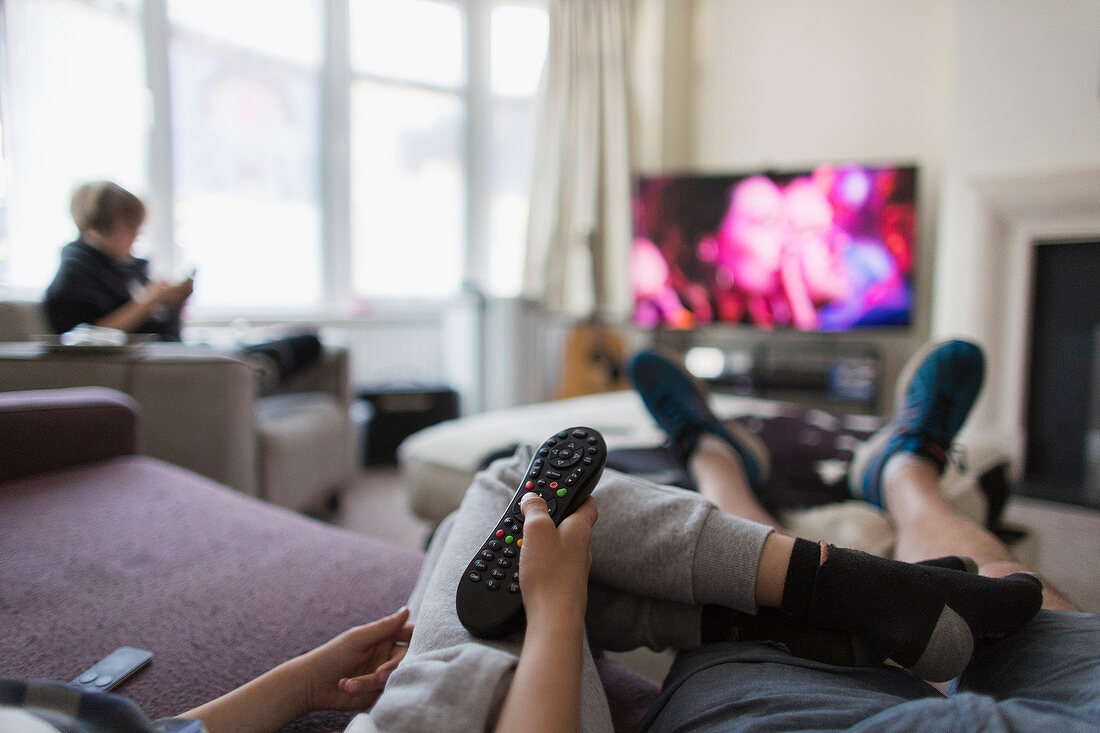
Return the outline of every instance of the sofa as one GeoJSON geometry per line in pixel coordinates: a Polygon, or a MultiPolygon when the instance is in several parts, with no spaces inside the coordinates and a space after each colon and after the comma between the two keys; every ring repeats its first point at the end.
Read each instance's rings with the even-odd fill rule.
{"type": "MultiPolygon", "coordinates": [[[[119,689],[155,718],[179,713],[228,691],[278,663],[311,648],[351,626],[390,613],[406,601],[423,558],[420,553],[331,526],[231,490],[197,474],[137,453],[140,407],[133,398],[106,388],[0,393],[0,676],[70,680],[118,646],[134,646],[155,652],[152,662],[119,689]]],[[[631,730],[657,692],[657,686],[609,658],[598,662],[618,731],[631,730]]],[[[315,713],[292,724],[287,731],[340,731],[349,714],[315,713]]]]}
{"type": "Polygon", "coordinates": [[[152,343],[126,347],[65,347],[39,339],[46,332],[39,303],[8,301],[0,303],[0,370],[0,392],[104,385],[135,397],[144,410],[139,439],[146,454],[192,470],[238,490],[299,511],[318,505],[352,477],[355,467],[355,446],[349,411],[351,400],[347,349],[326,345],[320,360],[269,393],[260,393],[253,367],[234,350],[195,345],[152,343]]]}

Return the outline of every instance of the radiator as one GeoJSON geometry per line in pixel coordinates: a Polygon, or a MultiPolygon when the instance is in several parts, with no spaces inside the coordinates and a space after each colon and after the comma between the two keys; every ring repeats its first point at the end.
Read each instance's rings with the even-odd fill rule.
{"type": "Polygon", "coordinates": [[[446,382],[449,371],[445,366],[443,330],[441,320],[436,314],[428,314],[421,318],[378,318],[341,324],[334,340],[342,341],[349,349],[352,384],[358,384],[385,381],[417,381],[446,382]]]}

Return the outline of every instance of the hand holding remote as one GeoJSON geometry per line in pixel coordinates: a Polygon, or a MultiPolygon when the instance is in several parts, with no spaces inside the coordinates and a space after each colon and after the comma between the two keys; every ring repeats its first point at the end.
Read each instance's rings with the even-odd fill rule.
{"type": "MultiPolygon", "coordinates": [[[[583,505],[598,482],[606,462],[607,447],[601,434],[592,428],[578,426],[560,431],[546,439],[538,448],[506,509],[465,569],[456,593],[456,608],[459,620],[472,634],[484,638],[496,638],[508,633],[522,617],[526,599],[521,597],[521,579],[518,558],[525,539],[525,517],[521,502],[528,494],[538,495],[547,505],[547,517],[552,525],[559,525],[583,505]]],[[[564,552],[561,535],[543,522],[540,511],[535,520],[536,532],[545,525],[546,543],[564,552]],[[553,532],[554,540],[546,533],[553,532]]],[[[584,553],[587,558],[587,532],[576,540],[584,542],[584,553]]],[[[534,562],[541,564],[555,562],[551,554],[546,560],[534,562]]],[[[570,558],[577,548],[570,548],[564,558],[570,558]]],[[[578,530],[568,529],[566,538],[578,530]]],[[[544,553],[535,551],[536,558],[544,553]]]]}
{"type": "Polygon", "coordinates": [[[520,501],[523,512],[525,544],[520,553],[520,582],[523,589],[523,605],[529,622],[552,624],[559,621],[582,623],[586,607],[588,576],[591,564],[590,541],[592,528],[597,518],[596,500],[589,497],[575,513],[563,520],[560,526],[556,527],[549,515],[545,501],[531,492],[520,501]]]}

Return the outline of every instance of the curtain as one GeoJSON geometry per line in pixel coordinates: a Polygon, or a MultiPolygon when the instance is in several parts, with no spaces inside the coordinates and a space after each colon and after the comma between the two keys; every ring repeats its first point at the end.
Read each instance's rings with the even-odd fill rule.
{"type": "Polygon", "coordinates": [[[577,316],[600,315],[616,319],[627,316],[632,304],[629,276],[631,236],[630,188],[632,167],[633,115],[630,86],[635,0],[550,0],[550,39],[536,130],[536,150],[529,222],[524,295],[540,301],[545,309],[577,316]]]}

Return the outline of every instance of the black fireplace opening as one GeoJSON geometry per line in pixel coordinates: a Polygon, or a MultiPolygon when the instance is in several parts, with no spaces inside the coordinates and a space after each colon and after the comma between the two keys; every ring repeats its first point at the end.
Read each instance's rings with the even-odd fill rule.
{"type": "Polygon", "coordinates": [[[1053,501],[1100,508],[1100,240],[1065,242],[1036,242],[1034,253],[1029,377],[1026,410],[1026,446],[1023,494],[1053,501]]]}

